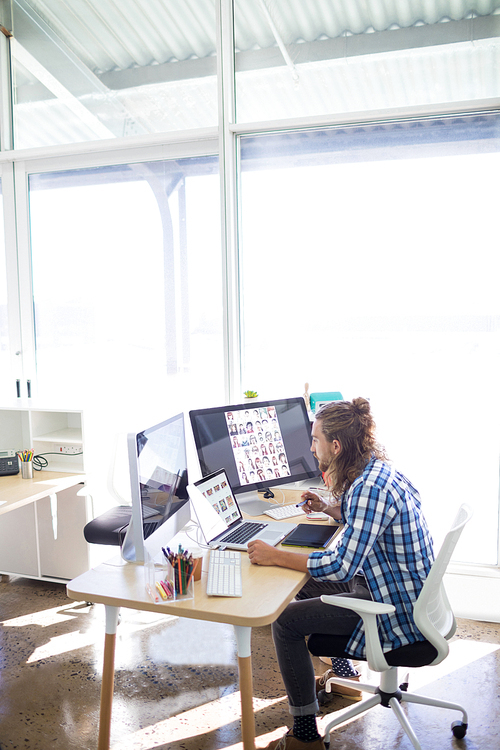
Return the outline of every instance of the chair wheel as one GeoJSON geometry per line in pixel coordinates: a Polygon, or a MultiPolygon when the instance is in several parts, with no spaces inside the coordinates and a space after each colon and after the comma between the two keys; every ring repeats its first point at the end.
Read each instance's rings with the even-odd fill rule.
{"type": "Polygon", "coordinates": [[[409,684],[408,682],[404,682],[399,685],[399,689],[404,692],[407,692],[408,690],[409,684]]]}
{"type": "Polygon", "coordinates": [[[463,739],[467,732],[468,725],[460,720],[457,720],[451,724],[452,732],[455,738],[459,739],[463,739]]]}

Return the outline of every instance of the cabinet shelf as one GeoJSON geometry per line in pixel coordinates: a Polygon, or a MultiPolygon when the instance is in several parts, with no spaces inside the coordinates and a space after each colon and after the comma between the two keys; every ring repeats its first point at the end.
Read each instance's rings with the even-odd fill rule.
{"type": "Polygon", "coordinates": [[[42,435],[33,436],[34,441],[46,443],[59,443],[77,445],[82,445],[82,431],[76,428],[65,428],[67,429],[62,429],[42,435]]]}
{"type": "Polygon", "coordinates": [[[69,411],[22,407],[16,410],[9,408],[0,410],[2,414],[2,424],[0,430],[0,450],[12,450],[19,451],[32,449],[35,455],[50,454],[45,456],[49,464],[41,471],[54,471],[72,473],[84,473],[84,461],[83,416],[81,411],[69,411]],[[59,449],[64,446],[71,448],[71,452],[62,453],[59,449]]]}

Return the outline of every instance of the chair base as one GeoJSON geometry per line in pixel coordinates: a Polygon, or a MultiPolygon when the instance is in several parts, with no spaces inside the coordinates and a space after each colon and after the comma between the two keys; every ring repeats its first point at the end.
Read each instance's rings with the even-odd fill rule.
{"type": "MultiPolygon", "coordinates": [[[[326,725],[324,736],[324,745],[329,748],[330,740],[330,733],[332,729],[348,720],[365,712],[378,705],[391,708],[403,729],[409,738],[415,750],[423,750],[401,706],[402,702],[433,706],[459,711],[462,715],[462,721],[456,721],[452,723],[451,728],[454,735],[457,739],[461,739],[465,736],[467,729],[467,714],[464,708],[457,704],[403,691],[399,688],[398,669],[394,667],[381,674],[380,686],[376,686],[360,682],[356,684],[357,689],[372,694],[369,698],[338,713],[339,714],[326,725]]],[[[329,687],[334,684],[351,687],[353,682],[335,677],[329,679],[325,687],[326,692],[330,692],[329,687]]]]}

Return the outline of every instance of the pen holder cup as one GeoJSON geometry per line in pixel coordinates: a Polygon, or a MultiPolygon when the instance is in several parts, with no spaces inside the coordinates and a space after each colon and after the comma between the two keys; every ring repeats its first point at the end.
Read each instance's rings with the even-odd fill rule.
{"type": "Polygon", "coordinates": [[[21,475],[23,479],[33,479],[33,464],[32,460],[30,461],[20,461],[21,471],[21,475]]]}
{"type": "MultiPolygon", "coordinates": [[[[169,562],[155,563],[151,561],[145,565],[146,589],[151,599],[156,603],[160,604],[164,602],[194,599],[194,582],[195,578],[194,573],[196,569],[192,570],[191,574],[180,566],[172,566],[169,562]]],[[[201,559],[198,564],[201,570],[201,559]]]]}
{"type": "Polygon", "coordinates": [[[194,565],[193,576],[193,581],[197,581],[201,580],[202,573],[203,559],[203,553],[193,553],[193,561],[194,565]]]}

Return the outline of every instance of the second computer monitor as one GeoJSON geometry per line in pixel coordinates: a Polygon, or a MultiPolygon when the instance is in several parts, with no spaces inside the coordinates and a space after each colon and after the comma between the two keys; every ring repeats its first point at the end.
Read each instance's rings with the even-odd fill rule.
{"type": "Polygon", "coordinates": [[[153,559],[170,540],[184,525],[190,518],[187,488],[188,482],[184,422],[184,417],[182,413],[138,432],[131,433],[127,436],[132,505],[132,517],[122,544],[122,556],[129,562],[145,562],[147,551],[153,559]]]}
{"type": "Polygon", "coordinates": [[[260,501],[260,506],[255,505],[256,491],[297,481],[316,478],[319,474],[318,464],[311,451],[311,426],[302,396],[263,402],[239,404],[191,411],[190,418],[201,471],[204,476],[224,467],[235,494],[241,495],[242,509],[253,515],[256,511],[263,512],[265,505],[260,501]]]}

